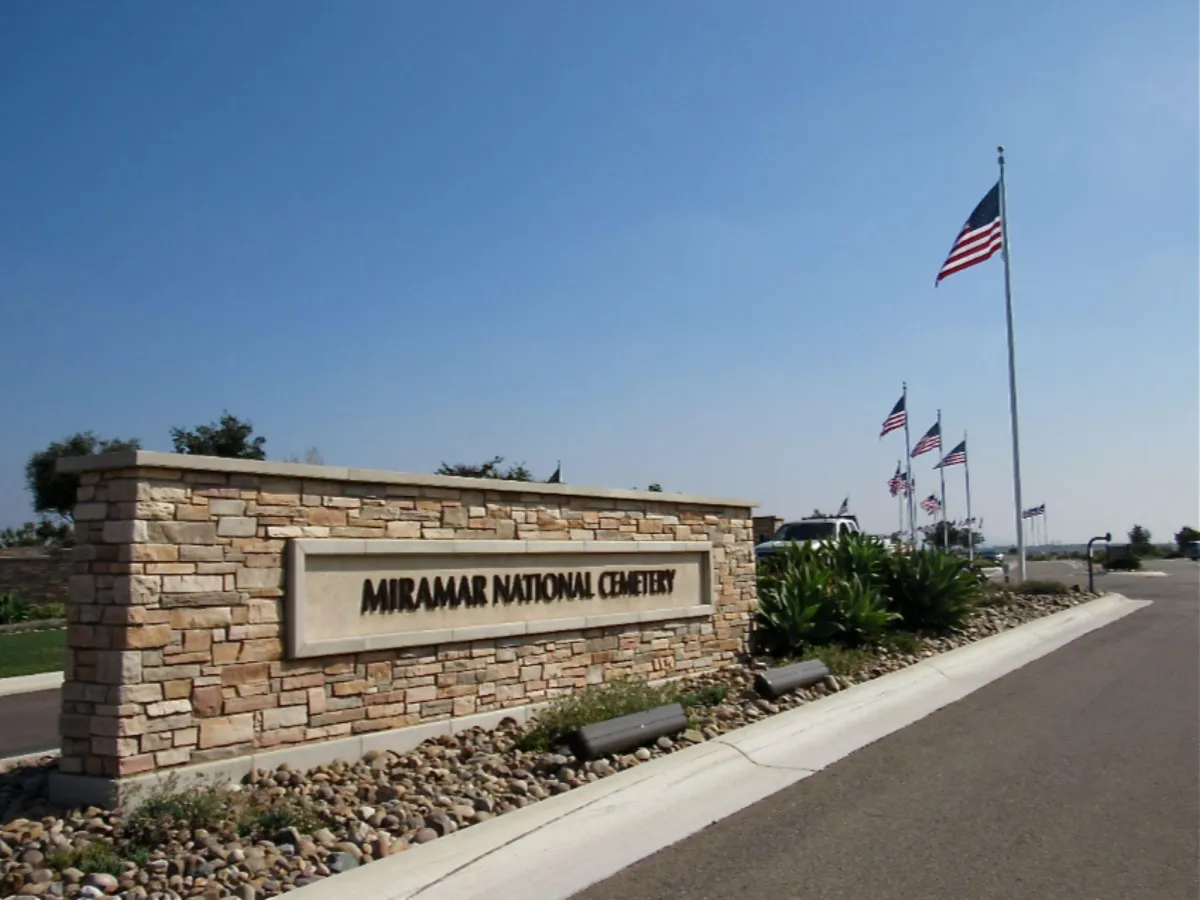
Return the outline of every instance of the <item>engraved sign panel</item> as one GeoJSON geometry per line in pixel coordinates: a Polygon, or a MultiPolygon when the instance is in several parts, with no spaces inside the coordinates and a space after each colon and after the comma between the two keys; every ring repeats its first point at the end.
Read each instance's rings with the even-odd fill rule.
{"type": "Polygon", "coordinates": [[[711,616],[713,610],[711,545],[705,542],[587,542],[374,540],[300,539],[291,541],[286,609],[290,657],[304,657],[562,631],[605,626],[711,616]]]}

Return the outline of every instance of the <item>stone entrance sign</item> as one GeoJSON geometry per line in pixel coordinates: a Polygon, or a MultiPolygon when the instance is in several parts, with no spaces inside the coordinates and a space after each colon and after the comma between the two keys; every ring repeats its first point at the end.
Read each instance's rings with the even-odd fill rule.
{"type": "Polygon", "coordinates": [[[358,757],[367,749],[403,749],[430,736],[526,716],[548,701],[578,688],[632,677],[653,680],[720,668],[745,650],[757,603],[750,501],[678,494],[488,480],[131,451],[61,460],[59,468],[80,475],[67,609],[68,629],[60,728],[63,750],[51,789],[56,802],[97,802],[112,788],[171,770],[241,776],[250,768],[358,757]]]}
{"type": "Polygon", "coordinates": [[[636,543],[611,541],[565,542],[537,541],[309,540],[298,539],[290,547],[287,612],[290,657],[307,657],[712,616],[711,544],[698,542],[636,543]]]}

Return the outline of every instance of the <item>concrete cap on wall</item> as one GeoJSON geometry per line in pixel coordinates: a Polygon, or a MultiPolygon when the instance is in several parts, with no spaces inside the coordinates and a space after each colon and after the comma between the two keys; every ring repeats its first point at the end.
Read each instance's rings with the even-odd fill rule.
{"type": "Polygon", "coordinates": [[[760,505],[757,501],[677,493],[605,488],[411,473],[282,462],[226,458],[137,450],[112,453],[62,458],[57,461],[57,471],[65,473],[98,472],[131,469],[163,469],[378,484],[394,484],[424,487],[563,497],[582,497],[750,510],[760,505]]]}

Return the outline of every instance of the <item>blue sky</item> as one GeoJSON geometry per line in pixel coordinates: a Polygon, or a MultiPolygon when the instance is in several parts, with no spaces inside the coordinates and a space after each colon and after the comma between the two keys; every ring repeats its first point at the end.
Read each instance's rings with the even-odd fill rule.
{"type": "MultiPolygon", "coordinates": [[[[1051,539],[1074,540],[1143,522],[1160,538],[1197,518],[1197,12],[1193,2],[864,3],[720,2],[316,3],[93,4],[29,1],[0,10],[0,346],[9,389],[0,394],[0,526],[31,517],[21,469],[30,452],[79,429],[140,438],[148,449],[169,449],[169,427],[213,421],[225,409],[252,420],[275,459],[318,447],[328,463],[427,472],[440,463],[503,455],[547,476],[561,458],[567,482],[758,498],[764,512],[793,516],[850,501],[870,530],[894,529],[897,509],[885,490],[903,440],[877,438],[880,423],[908,380],[915,439],[942,408],[948,438],[971,432],[973,505],[991,539],[1013,537],[1002,274],[1000,257],[932,286],[955,232],[996,178],[995,144],[1006,143],[1026,504],[1047,503],[1051,539]]],[[[964,516],[961,469],[947,479],[951,516],[964,516]]],[[[928,455],[916,467],[919,489],[935,486],[928,455]]]]}

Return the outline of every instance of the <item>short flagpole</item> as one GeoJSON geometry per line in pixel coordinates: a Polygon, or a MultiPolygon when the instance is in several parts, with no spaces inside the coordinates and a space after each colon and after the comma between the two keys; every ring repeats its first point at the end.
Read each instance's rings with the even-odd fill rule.
{"type": "Polygon", "coordinates": [[[906,454],[906,476],[908,484],[908,506],[910,530],[910,538],[913,552],[917,549],[916,534],[914,497],[915,487],[912,477],[911,449],[909,423],[911,411],[907,399],[907,383],[902,383],[905,413],[904,425],[906,454]]]}
{"type": "Polygon", "coordinates": [[[969,560],[973,561],[974,557],[973,542],[973,528],[969,471],[969,448],[967,445],[967,433],[964,429],[964,437],[963,441],[964,449],[964,468],[966,503],[967,519],[966,530],[969,554],[969,560]]]}
{"type": "MultiPolygon", "coordinates": [[[[941,465],[939,469],[941,489],[942,542],[942,548],[944,552],[949,552],[948,535],[948,525],[946,514],[945,467],[941,465]]],[[[945,449],[943,435],[941,411],[940,408],[937,412],[937,418],[940,448],[939,452],[944,460],[945,449]]]]}
{"type": "Polygon", "coordinates": [[[1020,582],[1026,580],[1026,554],[1024,530],[1022,526],[1022,498],[1019,441],[1018,408],[1015,365],[1015,347],[1011,285],[1010,260],[1011,256],[1007,222],[1006,187],[1004,147],[998,146],[998,160],[1000,172],[999,194],[1004,272],[1009,374],[1011,431],[1012,439],[1014,501],[1017,527],[1018,551],[1018,574],[1020,582]]]}

